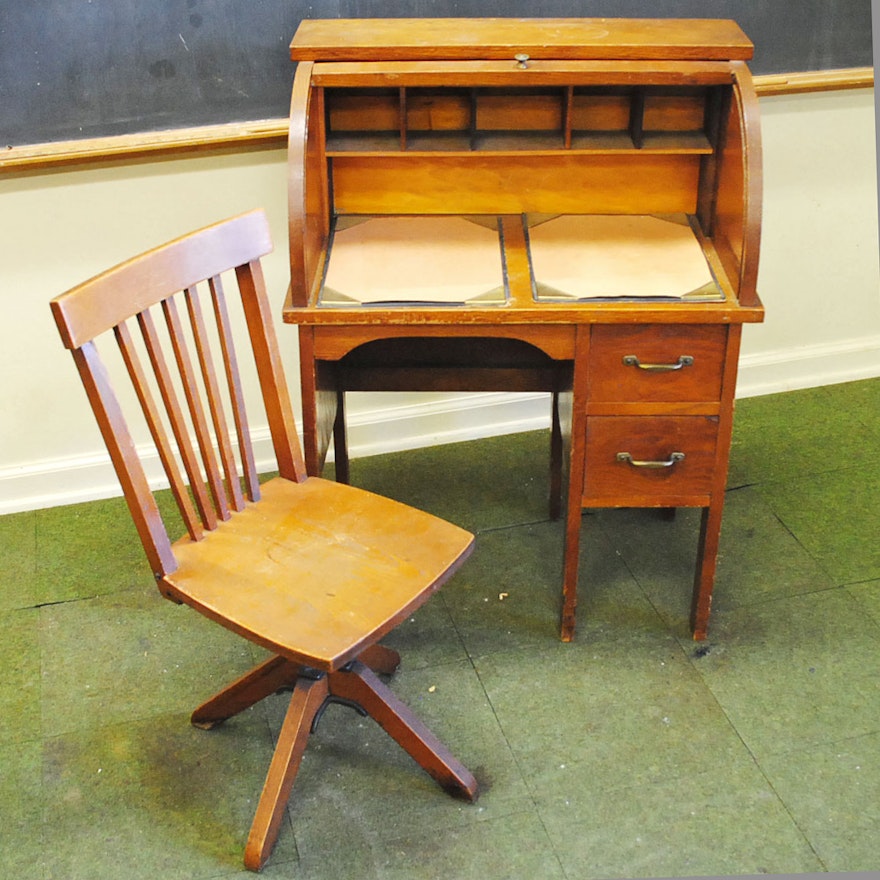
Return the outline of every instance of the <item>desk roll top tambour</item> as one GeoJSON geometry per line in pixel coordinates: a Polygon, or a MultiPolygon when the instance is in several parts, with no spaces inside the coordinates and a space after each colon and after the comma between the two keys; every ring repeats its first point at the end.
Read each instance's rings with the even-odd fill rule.
{"type": "Polygon", "coordinates": [[[551,511],[566,513],[561,622],[563,640],[574,636],[580,515],[585,507],[703,508],[690,622],[696,640],[706,636],[724,498],[742,323],[763,320],[756,282],[760,227],[760,146],[757,102],[746,63],[753,46],[734,22],[723,20],[517,19],[304,20],[290,45],[296,71],[291,104],[289,206],[291,283],[283,319],[299,326],[307,467],[318,472],[333,441],[338,479],[348,479],[343,396],[350,390],[544,391],[551,398],[551,511]]]}

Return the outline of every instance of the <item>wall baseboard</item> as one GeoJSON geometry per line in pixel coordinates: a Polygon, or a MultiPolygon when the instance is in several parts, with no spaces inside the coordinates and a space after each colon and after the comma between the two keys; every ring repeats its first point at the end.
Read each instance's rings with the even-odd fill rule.
{"type": "MultiPolygon", "coordinates": [[[[348,420],[350,453],[353,458],[549,427],[550,406],[548,395],[532,394],[456,394],[437,399],[436,395],[426,395],[423,402],[375,407],[366,412],[352,412],[348,420]]],[[[122,494],[108,455],[102,453],[33,462],[25,465],[0,468],[0,515],[115,497],[122,494]]],[[[251,426],[258,471],[263,472],[275,468],[268,427],[251,426]]],[[[148,445],[140,450],[150,484],[154,488],[165,488],[167,482],[155,449],[148,445]]],[[[396,396],[388,394],[389,402],[396,396]]]]}
{"type": "MultiPolygon", "coordinates": [[[[349,419],[350,455],[360,457],[507,434],[549,428],[549,394],[482,394],[426,395],[424,401],[395,406],[395,395],[387,395],[388,404],[360,412],[353,406],[349,419]]],[[[836,344],[809,346],[801,349],[742,356],[736,396],[743,398],[876,377],[880,377],[880,337],[869,337],[836,344]]],[[[121,492],[107,455],[93,454],[0,468],[0,515],[118,496],[121,492]]],[[[258,467],[265,471],[272,467],[268,429],[252,431],[257,448],[258,467]]],[[[147,454],[148,477],[156,488],[165,482],[156,454],[147,454]]],[[[386,396],[373,395],[374,402],[386,396]]]]}
{"type": "Polygon", "coordinates": [[[743,398],[880,377],[880,336],[870,336],[842,342],[808,346],[752,355],[746,354],[741,357],[738,371],[737,396],[743,398]]]}
{"type": "Polygon", "coordinates": [[[439,397],[432,395],[420,403],[376,409],[361,413],[352,413],[348,420],[349,445],[352,458],[445,444],[504,434],[550,428],[550,395],[541,393],[458,393],[439,397]]]}

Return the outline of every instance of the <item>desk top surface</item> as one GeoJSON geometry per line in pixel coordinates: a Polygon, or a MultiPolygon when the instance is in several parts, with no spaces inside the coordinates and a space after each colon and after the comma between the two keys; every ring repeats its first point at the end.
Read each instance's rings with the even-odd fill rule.
{"type": "Polygon", "coordinates": [[[726,19],[522,18],[463,18],[415,19],[361,19],[303,20],[290,45],[291,58],[296,61],[344,60],[353,61],[441,59],[457,60],[478,59],[509,59],[518,54],[527,54],[533,59],[702,60],[749,60],[753,54],[753,44],[734,21],[726,19]]]}

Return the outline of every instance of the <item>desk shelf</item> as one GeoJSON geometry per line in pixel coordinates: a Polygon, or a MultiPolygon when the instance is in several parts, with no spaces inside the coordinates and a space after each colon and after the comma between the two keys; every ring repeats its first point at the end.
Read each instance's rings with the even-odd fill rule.
{"type": "Polygon", "coordinates": [[[594,153],[637,151],[675,153],[711,153],[721,104],[716,86],[631,86],[622,88],[565,86],[560,87],[460,88],[426,88],[402,86],[398,88],[350,87],[324,88],[327,154],[360,153],[387,155],[398,153],[503,153],[563,151],[594,153]]]}

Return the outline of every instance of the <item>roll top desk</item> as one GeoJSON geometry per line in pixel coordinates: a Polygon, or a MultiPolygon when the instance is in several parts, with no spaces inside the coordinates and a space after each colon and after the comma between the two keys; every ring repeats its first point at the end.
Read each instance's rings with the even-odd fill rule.
{"type": "Polygon", "coordinates": [[[734,22],[720,20],[532,19],[304,20],[290,45],[297,66],[292,95],[289,152],[290,287],[282,316],[299,327],[305,451],[310,472],[318,473],[333,442],[338,478],[348,479],[344,402],[346,390],[544,391],[551,396],[551,512],[566,517],[561,618],[562,639],[574,637],[581,511],[593,507],[702,508],[690,624],[695,639],[706,637],[724,499],[742,324],[764,319],[756,285],[760,227],[761,177],[757,103],[747,63],[753,46],[734,22]]]}

